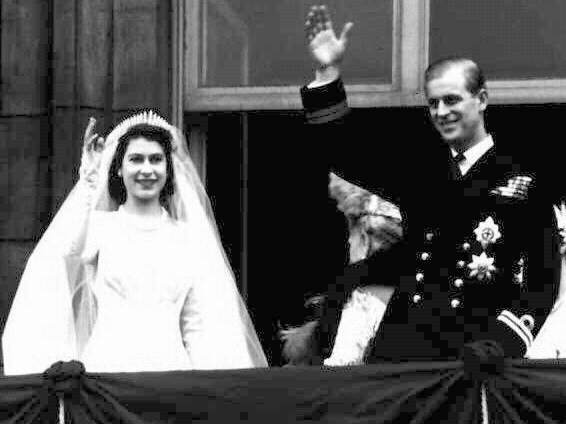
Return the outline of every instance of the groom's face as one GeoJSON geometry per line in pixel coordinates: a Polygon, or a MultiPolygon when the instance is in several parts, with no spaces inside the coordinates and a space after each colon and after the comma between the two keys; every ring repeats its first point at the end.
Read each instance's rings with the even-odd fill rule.
{"type": "Polygon", "coordinates": [[[460,65],[455,65],[448,68],[444,73],[428,82],[426,86],[426,91],[430,116],[433,125],[445,142],[452,147],[465,147],[479,141],[484,129],[483,113],[487,105],[487,94],[483,88],[476,94],[471,93],[467,86],[467,77],[464,67],[460,65]]]}

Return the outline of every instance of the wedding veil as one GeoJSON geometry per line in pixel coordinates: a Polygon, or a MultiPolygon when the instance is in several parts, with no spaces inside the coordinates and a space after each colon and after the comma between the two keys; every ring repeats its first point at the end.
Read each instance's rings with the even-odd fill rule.
{"type": "MultiPolygon", "coordinates": [[[[96,273],[96,260],[88,259],[89,252],[83,252],[81,257],[73,257],[68,254],[75,237],[88,219],[91,211],[114,211],[119,207],[108,192],[108,173],[119,139],[135,124],[148,124],[169,130],[172,140],[172,157],[174,176],[174,193],[165,206],[172,218],[186,223],[195,251],[202,257],[197,261],[195,274],[204,279],[211,298],[207,306],[205,349],[222,349],[225,353],[217,368],[238,368],[267,366],[266,358],[245,305],[238,291],[230,265],[223,248],[209,199],[188,152],[186,140],[181,131],[151,111],[132,116],[116,126],[108,136],[101,154],[97,182],[91,187],[81,178],[62,205],[28,260],[12,305],[2,338],[5,375],[41,373],[55,362],[62,360],[80,359],[80,354],[87,341],[96,318],[96,305],[90,288],[96,273]]],[[[213,363],[207,368],[215,368],[213,363]]]]}

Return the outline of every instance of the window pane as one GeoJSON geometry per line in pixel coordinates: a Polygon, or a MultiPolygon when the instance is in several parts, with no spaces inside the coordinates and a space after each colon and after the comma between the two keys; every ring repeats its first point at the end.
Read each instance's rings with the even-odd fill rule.
{"type": "MultiPolygon", "coordinates": [[[[240,143],[241,133],[241,119],[239,114],[235,113],[214,114],[208,117],[206,137],[206,189],[211,202],[224,248],[236,277],[238,284],[242,284],[242,263],[242,216],[238,213],[241,209],[241,147],[240,143]]],[[[190,114],[185,114],[186,131],[187,135],[193,130],[191,123],[195,118],[190,114]]],[[[197,122],[203,120],[196,117],[197,122]]]]}
{"type": "MultiPolygon", "coordinates": [[[[200,85],[210,87],[303,85],[312,75],[312,63],[307,51],[303,25],[311,2],[293,0],[201,0],[202,18],[201,45],[200,85]]],[[[327,0],[326,4],[331,12],[338,34],[345,22],[353,21],[355,26],[352,32],[347,59],[343,65],[344,73],[348,75],[348,82],[352,84],[388,84],[392,82],[393,0],[327,0]]]]}
{"type": "Polygon", "coordinates": [[[546,0],[542,1],[522,0],[449,0],[431,0],[430,55],[431,61],[447,56],[468,56],[477,61],[489,78],[494,79],[566,78],[566,27],[563,22],[566,15],[566,2],[562,0],[546,0]]]}

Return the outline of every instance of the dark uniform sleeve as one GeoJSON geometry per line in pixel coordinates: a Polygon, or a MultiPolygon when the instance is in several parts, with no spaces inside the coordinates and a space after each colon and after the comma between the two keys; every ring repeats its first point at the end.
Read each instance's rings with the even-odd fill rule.
{"type": "Polygon", "coordinates": [[[348,105],[346,93],[342,80],[338,79],[326,85],[310,89],[305,86],[301,87],[301,93],[309,141],[316,143],[325,149],[333,171],[346,180],[399,205],[405,185],[403,171],[399,166],[400,160],[399,156],[403,151],[403,143],[395,143],[388,139],[386,134],[381,134],[376,130],[379,126],[379,122],[367,123],[367,116],[351,109],[348,105]]]}
{"type": "MultiPolygon", "coordinates": [[[[374,158],[368,158],[368,153],[371,149],[367,142],[376,143],[380,141],[369,139],[356,120],[355,114],[348,106],[344,84],[340,78],[328,84],[311,89],[302,86],[301,93],[306,123],[306,142],[314,143],[324,150],[330,162],[330,169],[344,179],[386,199],[399,206],[399,196],[395,189],[395,176],[391,174],[391,168],[376,165],[374,158]]],[[[317,343],[322,358],[330,355],[342,308],[352,291],[358,286],[377,284],[398,287],[403,267],[403,261],[407,256],[407,243],[401,241],[388,250],[375,253],[368,259],[345,267],[337,274],[333,283],[329,284],[325,302],[320,314],[320,324],[317,328],[317,343]]],[[[338,227],[327,231],[344,231],[338,227]]],[[[393,163],[384,159],[381,163],[393,163]]]]}
{"type": "MultiPolygon", "coordinates": [[[[367,162],[367,151],[371,151],[369,143],[379,143],[379,140],[373,140],[361,131],[361,127],[357,123],[354,114],[348,106],[344,84],[340,78],[326,85],[310,89],[305,86],[301,88],[301,94],[307,126],[308,140],[316,143],[326,150],[331,162],[331,169],[339,176],[399,206],[400,198],[399,191],[394,182],[398,180],[392,171],[392,167],[382,166],[383,162],[392,163],[383,158],[377,163],[374,158],[367,162]]],[[[342,275],[338,275],[336,281],[338,290],[348,292],[358,285],[378,284],[398,287],[403,257],[407,252],[407,245],[403,240],[389,250],[377,252],[365,261],[345,268],[342,275]]],[[[391,154],[390,149],[383,149],[383,156],[391,154]]]]}

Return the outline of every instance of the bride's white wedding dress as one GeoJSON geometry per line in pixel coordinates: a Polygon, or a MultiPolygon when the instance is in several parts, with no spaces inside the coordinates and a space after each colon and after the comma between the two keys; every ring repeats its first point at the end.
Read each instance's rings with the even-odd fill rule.
{"type": "Polygon", "coordinates": [[[246,358],[245,339],[235,334],[227,335],[222,333],[223,317],[207,314],[209,302],[222,301],[222,294],[213,292],[199,264],[199,258],[206,254],[206,246],[195,246],[187,237],[186,224],[173,221],[164,210],[161,219],[149,224],[121,209],[116,212],[99,212],[92,215],[83,260],[97,262],[97,273],[93,286],[97,307],[97,318],[91,335],[80,358],[88,372],[128,372],[253,367],[252,358],[246,358]]]}
{"type": "Polygon", "coordinates": [[[93,213],[86,250],[87,260],[97,261],[97,273],[93,287],[97,305],[97,319],[91,336],[80,358],[88,371],[123,371],[191,369],[199,359],[191,357],[191,346],[198,346],[198,337],[200,314],[198,310],[199,283],[190,272],[191,256],[189,240],[183,238],[184,232],[165,213],[160,220],[148,226],[122,210],[116,212],[93,213]]]}

